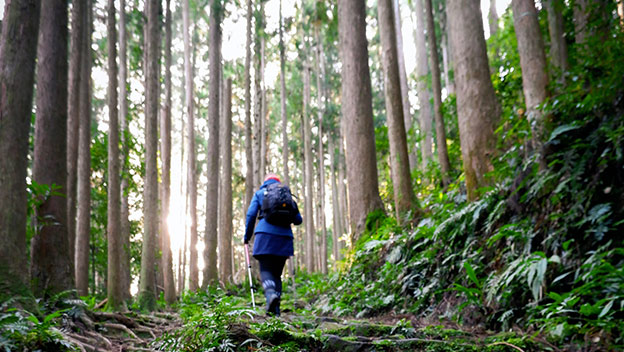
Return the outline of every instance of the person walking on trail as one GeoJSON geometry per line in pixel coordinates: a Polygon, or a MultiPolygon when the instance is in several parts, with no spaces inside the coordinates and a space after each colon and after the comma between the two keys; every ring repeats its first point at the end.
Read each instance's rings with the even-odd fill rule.
{"type": "Polygon", "coordinates": [[[289,187],[282,185],[278,175],[269,173],[258,191],[256,191],[249,206],[246,216],[246,227],[244,243],[248,244],[254,234],[253,257],[259,261],[262,285],[266,299],[266,311],[268,315],[279,316],[282,287],[281,277],[286,260],[294,254],[292,224],[300,225],[303,220],[296,203],[293,199],[289,187]],[[259,220],[258,225],[254,227],[257,215],[259,220]]]}

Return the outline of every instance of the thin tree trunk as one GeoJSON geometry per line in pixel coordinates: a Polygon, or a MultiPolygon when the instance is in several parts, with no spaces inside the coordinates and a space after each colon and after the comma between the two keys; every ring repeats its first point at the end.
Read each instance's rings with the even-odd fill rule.
{"type": "Polygon", "coordinates": [[[382,59],[384,78],[385,98],[387,115],[388,133],[390,145],[390,163],[394,194],[395,210],[397,219],[401,219],[401,215],[415,208],[416,202],[411,183],[405,126],[404,122],[397,54],[395,24],[392,4],[392,0],[379,0],[377,5],[379,27],[382,49],[382,59]]]}
{"type": "Polygon", "coordinates": [[[222,6],[220,0],[211,0],[209,39],[210,46],[209,55],[209,108],[207,162],[207,170],[214,170],[213,176],[208,182],[206,194],[206,225],[204,259],[205,265],[202,288],[218,283],[217,255],[218,237],[217,229],[218,221],[218,204],[214,200],[214,195],[218,194],[219,180],[219,121],[220,113],[219,101],[221,60],[221,27],[222,6]]]}
{"type": "Polygon", "coordinates": [[[12,298],[16,298],[16,304],[28,309],[36,309],[36,305],[29,287],[29,277],[26,241],[27,203],[27,188],[26,181],[28,161],[29,137],[38,35],[39,19],[41,2],[37,0],[13,0],[5,5],[0,44],[0,156],[0,208],[0,281],[0,301],[5,302],[12,298]]]}
{"type": "Polygon", "coordinates": [[[173,273],[172,255],[169,229],[167,219],[170,213],[171,181],[171,127],[172,121],[171,117],[172,83],[171,71],[172,57],[171,49],[172,43],[172,16],[170,8],[170,0],[166,0],[165,49],[165,102],[163,112],[161,116],[161,139],[162,179],[161,224],[161,246],[162,250],[161,265],[163,272],[164,294],[165,301],[169,304],[174,304],[176,297],[176,291],[173,273]]]}
{"type": "Polygon", "coordinates": [[[232,249],[232,214],[233,210],[232,193],[232,110],[231,102],[232,94],[232,79],[228,78],[225,82],[223,96],[223,119],[221,125],[221,135],[220,140],[222,160],[222,175],[220,178],[221,197],[219,213],[219,263],[220,279],[223,284],[227,284],[232,283],[232,257],[231,253],[232,249]]]}
{"type": "Polygon", "coordinates": [[[585,43],[589,32],[588,23],[589,25],[589,5],[588,0],[571,0],[571,6],[573,6],[573,18],[575,33],[575,42],[580,45],[585,43]]]}
{"type": "Polygon", "coordinates": [[[263,54],[262,49],[262,40],[264,25],[263,0],[255,3],[261,5],[257,11],[255,21],[254,54],[254,94],[255,98],[254,103],[254,117],[253,126],[254,130],[253,143],[253,159],[254,185],[258,185],[262,183],[263,174],[261,174],[261,152],[262,136],[263,132],[262,127],[263,122],[262,109],[262,85],[263,75],[262,58],[263,54]]]}
{"type": "Polygon", "coordinates": [[[325,171],[324,158],[323,133],[323,116],[325,112],[324,101],[323,88],[325,77],[324,55],[320,32],[318,26],[315,28],[316,34],[316,61],[315,66],[316,74],[317,96],[318,135],[318,152],[319,196],[319,226],[321,227],[320,256],[320,272],[327,275],[327,232],[325,214],[323,210],[323,206],[325,198],[325,171]]]}
{"type": "Polygon", "coordinates": [[[93,2],[87,1],[87,15],[84,19],[84,31],[81,76],[85,79],[81,79],[80,98],[80,109],[78,159],[77,197],[78,203],[77,214],[75,264],[76,285],[78,296],[88,296],[90,243],[91,189],[90,179],[91,173],[90,167],[91,113],[91,65],[92,55],[91,46],[93,2]]]}
{"type": "Polygon", "coordinates": [[[156,248],[156,234],[158,227],[158,207],[157,152],[158,123],[157,119],[159,103],[159,71],[158,67],[160,48],[160,36],[159,5],[157,0],[149,0],[145,2],[147,23],[145,35],[146,39],[145,92],[145,177],[144,200],[144,231],[141,261],[141,272],[139,294],[139,303],[142,309],[150,311],[155,308],[156,299],[155,294],[156,290],[154,273],[156,248]]]}
{"type": "Polygon", "coordinates": [[[499,17],[497,13],[496,4],[496,0],[490,0],[489,10],[488,15],[488,22],[489,26],[490,36],[495,36],[498,30],[498,25],[499,17]]]}
{"type": "MultiPolygon", "coordinates": [[[[350,217],[349,219],[350,209],[347,201],[349,201],[346,184],[347,179],[346,174],[346,159],[345,154],[346,154],[344,146],[345,144],[344,134],[341,132],[338,137],[339,146],[338,147],[338,195],[340,208],[341,234],[342,235],[349,232],[350,217]]],[[[346,243],[342,240],[340,249],[344,248],[346,243]]],[[[342,126],[339,131],[343,131],[342,126]]]]}
{"type": "Polygon", "coordinates": [[[37,57],[37,116],[35,124],[35,145],[33,165],[33,181],[41,185],[48,185],[52,191],[49,197],[35,210],[38,232],[31,240],[31,276],[33,292],[36,297],[45,297],[74,288],[69,248],[67,226],[67,205],[65,196],[67,184],[67,100],[68,88],[67,84],[68,74],[68,9],[66,0],[42,2],[37,57]]]}
{"type": "MultiPolygon", "coordinates": [[[[267,135],[268,131],[267,124],[267,96],[265,78],[264,78],[266,63],[265,50],[266,44],[266,40],[263,35],[261,38],[260,65],[260,72],[261,90],[260,101],[261,105],[260,114],[260,148],[259,171],[260,178],[259,183],[263,181],[263,178],[266,173],[267,149],[267,135]]],[[[262,8],[262,12],[264,15],[264,2],[261,3],[262,8]]]]}
{"type": "MultiPolygon", "coordinates": [[[[450,61],[448,45],[448,31],[444,30],[442,35],[441,42],[442,59],[443,63],[444,79],[445,86],[448,95],[454,94],[454,87],[451,81],[450,76],[450,61]]],[[[447,26],[446,14],[443,9],[440,15],[440,28],[446,29],[447,26]]]]}
{"type": "Polygon", "coordinates": [[[538,19],[538,15],[535,5],[534,0],[512,0],[512,7],[514,18],[514,23],[522,72],[523,89],[527,111],[527,116],[531,126],[533,134],[533,141],[534,147],[540,146],[543,135],[543,128],[542,113],[538,108],[546,99],[548,95],[547,89],[548,81],[548,76],[546,70],[546,62],[545,51],[543,43],[538,19]]]}
{"type": "Polygon", "coordinates": [[[336,152],[334,144],[334,139],[331,135],[328,142],[329,144],[329,153],[330,173],[332,193],[333,222],[332,227],[332,251],[334,263],[334,267],[335,269],[335,264],[339,259],[338,255],[339,251],[339,238],[342,234],[340,215],[340,206],[339,202],[336,178],[336,158],[335,156],[336,152]]]}
{"type": "Polygon", "coordinates": [[[288,132],[288,127],[286,103],[285,64],[285,47],[283,37],[282,0],[280,0],[279,41],[280,63],[280,80],[281,90],[280,90],[282,134],[282,150],[283,174],[282,176],[286,185],[291,186],[289,171],[288,160],[289,155],[288,132]]]}
{"type": "Polygon", "coordinates": [[[108,75],[109,79],[107,92],[109,116],[108,149],[108,170],[107,237],[108,258],[107,267],[107,306],[116,311],[121,309],[123,302],[121,287],[121,254],[122,250],[120,208],[121,203],[120,172],[119,127],[118,105],[117,57],[116,45],[117,41],[115,10],[114,0],[108,0],[107,15],[108,59],[108,75]]]}
{"type": "MultiPolygon", "coordinates": [[[[548,21],[550,40],[550,59],[554,67],[561,71],[565,71],[569,69],[568,58],[568,53],[567,44],[565,39],[564,24],[562,10],[565,5],[562,0],[547,0],[543,2],[548,14],[548,21]]],[[[560,82],[564,83],[564,75],[560,74],[560,82]]]]}
{"type": "Polygon", "coordinates": [[[128,191],[129,181],[129,142],[127,136],[129,135],[128,120],[127,81],[127,41],[125,0],[120,0],[119,21],[119,60],[120,64],[119,71],[119,96],[121,132],[122,157],[121,172],[122,176],[120,189],[121,195],[121,232],[122,250],[120,258],[121,268],[121,288],[123,299],[128,300],[132,298],[130,288],[132,279],[130,269],[130,236],[129,203],[128,191]]]}
{"type": "Polygon", "coordinates": [[[430,62],[431,68],[435,123],[438,160],[441,167],[443,187],[447,187],[450,183],[450,176],[451,168],[447,150],[445,124],[442,113],[441,84],[438,51],[435,35],[435,31],[432,4],[431,0],[425,0],[425,15],[427,24],[428,40],[430,51],[430,62]]]}
{"type": "Polygon", "coordinates": [[[424,10],[422,4],[422,0],[415,0],[411,3],[413,8],[412,10],[416,16],[414,31],[414,35],[416,44],[417,58],[417,63],[416,68],[418,77],[417,82],[417,89],[420,105],[420,116],[421,134],[423,139],[421,148],[422,156],[422,162],[421,166],[423,170],[426,170],[428,163],[432,158],[432,148],[433,140],[432,133],[433,115],[431,103],[431,95],[426,83],[429,72],[425,30],[426,26],[425,21],[424,10]]]}
{"type": "Polygon", "coordinates": [[[245,63],[244,82],[245,118],[245,144],[246,166],[245,189],[245,205],[244,209],[248,208],[251,202],[254,192],[253,154],[252,141],[251,105],[251,78],[250,74],[251,68],[251,64],[252,16],[252,0],[247,0],[247,13],[246,18],[247,22],[246,37],[246,50],[245,63]]]}
{"type": "Polygon", "coordinates": [[[69,247],[70,253],[69,257],[73,265],[75,250],[76,224],[77,169],[78,151],[78,142],[79,120],[81,67],[82,43],[85,29],[83,25],[84,19],[87,10],[85,1],[78,1],[72,5],[71,26],[69,73],[68,83],[69,87],[68,93],[67,154],[67,224],[69,247]]]}
{"type": "Polygon", "coordinates": [[[457,87],[457,104],[460,138],[466,185],[469,200],[474,200],[478,198],[478,189],[488,184],[485,174],[493,169],[492,163],[490,158],[494,155],[495,139],[493,132],[495,124],[500,115],[500,110],[490,78],[490,73],[486,50],[480,7],[478,2],[467,2],[459,0],[450,0],[447,4],[448,19],[450,26],[451,45],[454,51],[454,68],[457,87]]]}
{"type": "Polygon", "coordinates": [[[183,7],[184,64],[185,78],[186,96],[187,128],[187,161],[188,165],[187,170],[187,192],[189,199],[189,205],[187,211],[189,215],[190,227],[190,239],[189,280],[189,290],[194,293],[199,287],[199,281],[197,243],[198,239],[197,228],[197,187],[196,154],[194,120],[194,107],[193,68],[191,62],[191,47],[189,16],[189,0],[183,0],[183,7]]]}
{"type": "Polygon", "coordinates": [[[314,206],[313,202],[314,198],[314,175],[312,158],[311,135],[311,130],[309,113],[310,97],[310,70],[307,62],[304,62],[304,76],[303,125],[302,125],[304,140],[304,159],[305,167],[304,171],[305,187],[305,222],[306,228],[305,243],[306,247],[305,254],[305,266],[307,271],[311,272],[315,271],[315,240],[316,234],[314,224],[314,206]]]}
{"type": "Polygon", "coordinates": [[[399,76],[401,88],[401,94],[405,129],[408,142],[408,147],[409,167],[411,171],[416,168],[417,164],[416,145],[409,144],[409,135],[413,125],[413,121],[410,109],[409,94],[409,90],[405,65],[405,60],[403,46],[403,40],[400,10],[400,0],[393,0],[393,7],[396,35],[397,56],[399,68],[399,76]]]}
{"type": "Polygon", "coordinates": [[[342,65],[342,111],[345,124],[347,154],[346,159],[350,209],[350,218],[353,238],[357,239],[364,231],[367,215],[374,210],[384,209],[379,193],[372,106],[372,98],[366,34],[366,7],[364,2],[360,0],[338,0],[338,17],[339,37],[342,65]]]}

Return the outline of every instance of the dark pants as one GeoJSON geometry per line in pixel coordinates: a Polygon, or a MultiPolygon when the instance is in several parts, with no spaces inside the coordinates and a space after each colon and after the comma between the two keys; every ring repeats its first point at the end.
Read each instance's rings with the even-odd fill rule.
{"type": "Polygon", "coordinates": [[[270,255],[258,255],[254,257],[259,261],[260,269],[260,274],[263,288],[265,292],[274,290],[277,295],[281,297],[282,287],[282,282],[281,277],[285,263],[288,258],[286,257],[270,255]]]}

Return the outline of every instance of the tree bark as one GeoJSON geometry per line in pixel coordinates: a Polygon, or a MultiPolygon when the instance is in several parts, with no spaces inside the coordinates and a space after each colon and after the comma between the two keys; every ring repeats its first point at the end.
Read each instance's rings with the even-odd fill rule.
{"type": "Polygon", "coordinates": [[[379,194],[372,106],[372,98],[366,34],[366,13],[365,2],[358,0],[338,0],[338,16],[339,38],[342,66],[342,112],[345,123],[346,141],[346,158],[351,228],[355,240],[364,232],[367,215],[375,210],[384,208],[379,194]]]}
{"type": "Polygon", "coordinates": [[[77,174],[78,144],[80,96],[81,65],[82,43],[85,29],[83,24],[87,9],[85,1],[77,1],[72,5],[71,24],[70,51],[68,81],[69,88],[68,92],[67,155],[67,223],[70,258],[73,266],[75,251],[76,225],[76,218],[77,174]]]}
{"type": "Polygon", "coordinates": [[[231,102],[232,94],[232,79],[228,78],[225,82],[223,96],[223,119],[221,125],[221,134],[220,141],[222,160],[222,174],[220,178],[221,200],[219,214],[219,273],[220,281],[224,284],[232,283],[233,278],[231,261],[232,263],[232,218],[233,214],[232,195],[232,110],[231,102]]]}
{"type": "MultiPolygon", "coordinates": [[[[548,21],[550,40],[550,59],[554,67],[561,71],[565,71],[569,69],[567,44],[565,39],[564,24],[562,10],[565,5],[562,0],[547,0],[543,2],[548,14],[548,21]]],[[[563,83],[563,73],[560,77],[563,83]]]]}
{"type": "Polygon", "coordinates": [[[17,298],[16,304],[28,309],[36,309],[36,305],[29,287],[29,277],[26,241],[27,203],[27,188],[26,181],[28,161],[29,138],[35,69],[41,0],[12,0],[5,5],[0,40],[0,156],[0,208],[0,291],[0,301],[5,302],[11,298],[17,298]]]}
{"type": "Polygon", "coordinates": [[[478,198],[478,189],[488,184],[485,174],[493,169],[491,158],[494,154],[496,140],[493,133],[494,127],[500,115],[500,110],[490,78],[490,73],[486,50],[481,13],[478,1],[470,1],[450,0],[447,5],[451,44],[455,53],[454,58],[455,80],[457,87],[457,103],[460,138],[468,199],[472,201],[478,198]]]}
{"type": "Polygon", "coordinates": [[[512,0],[512,7],[514,19],[514,23],[522,72],[523,89],[527,111],[527,117],[530,123],[533,135],[533,141],[534,147],[540,146],[543,136],[543,128],[542,113],[539,107],[546,99],[548,95],[547,89],[548,81],[545,52],[538,19],[538,14],[533,0],[512,0]]]}
{"type": "Polygon", "coordinates": [[[183,0],[184,64],[185,76],[187,121],[187,161],[188,165],[187,170],[187,192],[189,199],[189,203],[187,211],[189,215],[190,225],[190,238],[189,279],[189,290],[194,293],[199,287],[199,281],[197,243],[198,239],[197,228],[197,187],[196,154],[194,120],[194,99],[193,76],[193,68],[191,62],[191,49],[189,11],[189,0],[183,0]]]}
{"type": "Polygon", "coordinates": [[[400,9],[400,0],[393,0],[393,9],[396,33],[397,56],[399,68],[399,76],[401,88],[401,93],[405,130],[408,142],[408,147],[409,169],[412,170],[416,168],[417,164],[416,146],[409,143],[410,138],[409,135],[413,125],[413,121],[410,109],[409,90],[405,65],[405,60],[403,46],[403,40],[401,20],[400,9]]]}
{"type": "Polygon", "coordinates": [[[145,177],[144,196],[144,231],[141,262],[141,270],[139,294],[139,304],[142,309],[150,311],[154,309],[156,301],[155,272],[156,237],[158,226],[158,205],[157,152],[159,92],[159,71],[158,67],[160,48],[160,34],[159,5],[157,0],[149,0],[145,2],[146,8],[145,14],[147,19],[145,36],[146,40],[145,85],[145,177]]]}
{"type": "Polygon", "coordinates": [[[342,234],[340,214],[340,206],[339,202],[336,178],[336,158],[335,156],[336,152],[334,144],[334,139],[331,135],[328,140],[329,146],[329,153],[330,173],[332,193],[332,208],[333,212],[332,233],[332,250],[334,265],[335,269],[335,264],[339,259],[338,255],[339,253],[339,238],[342,234]]]}
{"type": "Polygon", "coordinates": [[[498,30],[498,25],[499,17],[497,13],[496,4],[496,0],[490,0],[489,10],[488,15],[488,22],[489,26],[490,36],[495,36],[498,30]]]}
{"type": "Polygon", "coordinates": [[[162,169],[162,191],[163,191],[161,203],[161,247],[162,251],[161,264],[163,272],[164,294],[165,301],[170,305],[174,303],[176,298],[176,291],[173,270],[171,245],[169,228],[167,220],[170,214],[171,180],[171,130],[172,120],[171,116],[172,86],[171,68],[172,60],[172,16],[170,8],[170,0],[166,0],[165,29],[165,101],[163,111],[161,115],[161,147],[162,169]]]}
{"type": "Polygon", "coordinates": [[[415,208],[416,202],[411,183],[405,126],[403,113],[397,52],[394,13],[392,6],[392,0],[379,0],[377,5],[379,28],[382,50],[382,60],[384,79],[386,110],[390,148],[390,163],[394,194],[395,212],[398,220],[405,213],[415,208]]]}
{"type": "Polygon", "coordinates": [[[327,274],[327,232],[325,215],[323,207],[325,196],[325,175],[323,135],[323,115],[325,114],[324,97],[324,89],[325,71],[323,46],[318,25],[315,29],[316,33],[316,48],[315,52],[316,56],[315,62],[317,93],[317,107],[318,129],[318,148],[319,200],[318,204],[319,208],[318,212],[319,216],[319,226],[321,227],[320,256],[320,270],[322,274],[327,274]]]}
{"type": "Polygon", "coordinates": [[[247,0],[247,13],[246,18],[247,22],[246,37],[246,52],[245,61],[244,84],[245,96],[244,94],[245,106],[245,144],[246,166],[245,189],[245,205],[244,209],[248,208],[251,202],[254,192],[254,185],[252,135],[251,110],[251,78],[250,74],[251,68],[251,64],[252,16],[252,0],[247,0]]]}
{"type": "Polygon", "coordinates": [[[115,10],[114,0],[108,0],[107,14],[108,58],[108,75],[109,79],[107,92],[109,116],[108,149],[108,171],[107,236],[108,259],[107,264],[107,306],[116,311],[121,309],[123,301],[121,286],[121,253],[122,249],[121,234],[121,214],[120,207],[121,203],[120,172],[119,132],[118,99],[117,90],[118,86],[117,75],[117,52],[116,48],[117,40],[115,10]]]}
{"type": "Polygon", "coordinates": [[[254,116],[253,127],[254,131],[253,136],[253,173],[254,185],[260,185],[264,176],[261,172],[261,161],[262,157],[261,152],[262,136],[263,132],[262,127],[263,123],[262,108],[262,85],[263,75],[262,58],[263,54],[262,49],[262,37],[264,34],[264,17],[262,1],[257,1],[255,5],[260,7],[256,9],[255,20],[254,53],[254,116]]]}
{"type": "Polygon", "coordinates": [[[581,45],[585,43],[589,32],[589,27],[588,29],[590,10],[588,0],[574,0],[570,2],[573,7],[573,18],[575,33],[575,43],[581,45]]]}
{"type": "Polygon", "coordinates": [[[214,170],[213,176],[207,184],[206,199],[206,226],[204,258],[205,265],[202,288],[218,283],[217,255],[218,237],[217,229],[218,215],[218,202],[214,202],[214,196],[218,194],[219,180],[219,127],[220,107],[219,109],[221,58],[221,24],[222,8],[221,0],[212,0],[211,5],[209,31],[210,44],[209,57],[209,114],[208,129],[207,170],[214,170]]]}
{"type": "Polygon", "coordinates": [[[127,79],[127,41],[125,0],[120,0],[119,23],[119,116],[121,127],[121,138],[122,154],[121,175],[122,175],[120,188],[121,196],[120,225],[122,250],[120,255],[121,271],[121,288],[123,299],[128,300],[132,298],[130,288],[132,279],[130,269],[130,237],[129,204],[128,192],[129,180],[129,142],[127,136],[129,135],[128,120],[127,79]]]}
{"type": "Polygon", "coordinates": [[[450,174],[451,170],[446,141],[446,136],[445,125],[442,113],[441,84],[438,51],[435,35],[435,31],[432,4],[431,0],[425,0],[425,15],[427,24],[428,40],[430,51],[430,61],[432,77],[432,85],[434,106],[434,110],[438,159],[441,169],[443,186],[446,187],[451,183],[450,174]]]}
{"type": "Polygon", "coordinates": [[[420,106],[420,116],[421,134],[423,139],[422,144],[422,169],[426,170],[428,163],[432,158],[432,154],[433,138],[432,133],[433,115],[431,103],[431,94],[427,86],[427,79],[429,72],[425,30],[426,26],[425,21],[424,10],[422,4],[422,0],[415,0],[411,3],[413,8],[412,10],[416,16],[414,31],[415,43],[416,41],[417,61],[416,68],[418,77],[417,80],[417,89],[420,106]]]}
{"type": "Polygon", "coordinates": [[[77,214],[75,264],[76,285],[78,296],[88,296],[89,273],[91,198],[91,185],[90,181],[91,171],[90,161],[91,157],[90,149],[91,133],[91,67],[92,53],[91,45],[93,9],[93,2],[87,1],[87,15],[84,19],[84,32],[81,71],[81,77],[80,98],[80,113],[79,130],[77,196],[78,203],[77,214]]]}
{"type": "Polygon", "coordinates": [[[280,80],[281,90],[280,90],[282,134],[282,150],[283,174],[282,176],[286,185],[290,186],[290,179],[288,161],[289,154],[288,133],[288,124],[287,117],[286,98],[285,69],[285,47],[283,37],[282,0],[280,0],[279,41],[280,63],[280,80]]]}
{"type": "Polygon", "coordinates": [[[304,177],[305,181],[305,219],[306,229],[305,242],[306,246],[305,263],[306,269],[309,273],[315,271],[315,259],[316,253],[314,244],[316,235],[314,224],[314,175],[312,157],[310,116],[309,112],[310,98],[310,70],[307,62],[304,61],[304,84],[303,117],[304,151],[305,173],[304,177]]]}
{"type": "MultiPolygon", "coordinates": [[[[454,81],[450,78],[451,64],[451,51],[450,44],[448,38],[449,36],[447,15],[443,8],[440,14],[440,26],[443,30],[442,40],[441,47],[443,58],[444,76],[445,82],[445,86],[447,90],[448,95],[455,94],[455,86],[454,81]]],[[[444,3],[444,8],[446,5],[444,3]]]]}
{"type": "Polygon", "coordinates": [[[47,297],[74,288],[69,248],[67,226],[67,205],[65,196],[67,184],[67,100],[68,88],[67,84],[68,74],[68,9],[66,0],[57,0],[42,2],[40,21],[37,60],[37,116],[35,124],[35,145],[33,165],[33,181],[41,185],[49,185],[52,192],[35,211],[38,231],[31,241],[31,276],[33,291],[36,297],[47,297]]]}

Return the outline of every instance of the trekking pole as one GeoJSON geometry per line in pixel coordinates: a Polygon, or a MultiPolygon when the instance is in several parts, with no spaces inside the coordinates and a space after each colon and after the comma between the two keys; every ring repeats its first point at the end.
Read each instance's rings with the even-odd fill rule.
{"type": "Polygon", "coordinates": [[[251,265],[249,255],[248,244],[245,243],[245,248],[246,260],[248,271],[249,280],[251,295],[252,305],[254,309],[256,308],[255,304],[255,300],[254,296],[252,278],[251,269],[251,265]]]}

